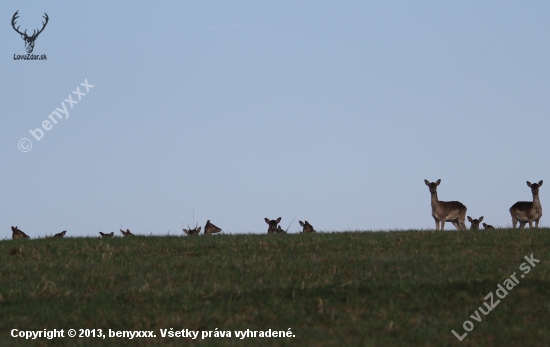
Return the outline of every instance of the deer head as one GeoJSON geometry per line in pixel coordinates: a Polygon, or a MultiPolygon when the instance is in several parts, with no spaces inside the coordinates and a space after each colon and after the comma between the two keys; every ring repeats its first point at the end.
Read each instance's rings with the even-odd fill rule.
{"type": "Polygon", "coordinates": [[[121,229],[119,229],[120,231],[123,235],[123,236],[127,237],[125,236],[133,236],[134,234],[133,235],[129,229],[125,229],[127,230],[125,231],[121,229]]]}
{"type": "Polygon", "coordinates": [[[66,230],[63,231],[54,235],[53,238],[63,238],[65,236],[66,232],[66,230]]]}
{"type": "Polygon", "coordinates": [[[277,233],[277,226],[280,221],[281,221],[281,217],[277,218],[279,219],[273,220],[269,220],[268,218],[264,218],[265,222],[269,225],[268,230],[268,234],[273,233],[277,233]]]}
{"type": "Polygon", "coordinates": [[[483,227],[486,229],[496,229],[491,225],[489,225],[485,223],[482,223],[483,227]]]}
{"type": "Polygon", "coordinates": [[[38,30],[33,30],[33,34],[30,36],[27,35],[27,30],[24,32],[19,31],[19,25],[17,28],[15,27],[17,18],[19,18],[18,13],[18,11],[16,11],[12,18],[12,26],[15,31],[20,34],[23,39],[25,42],[25,46],[27,53],[32,53],[32,52],[34,48],[35,41],[39,34],[43,31],[47,24],[49,19],[48,15],[46,13],[43,17],[45,20],[45,22],[42,22],[43,26],[42,29],[38,30]]]}
{"type": "Polygon", "coordinates": [[[429,181],[425,179],[425,183],[429,188],[431,194],[436,194],[437,192],[437,186],[441,183],[441,179],[439,179],[435,182],[429,182],[429,181]]]}
{"type": "Polygon", "coordinates": [[[482,216],[478,219],[473,219],[469,216],[468,215],[468,220],[471,224],[471,230],[478,230],[479,228],[479,226],[482,221],[484,217],[482,216]]]}
{"type": "Polygon", "coordinates": [[[16,226],[14,228],[13,226],[11,227],[12,231],[12,239],[21,239],[25,238],[29,239],[30,237],[27,235],[16,226]]]}
{"type": "Polygon", "coordinates": [[[277,228],[276,232],[278,233],[287,234],[287,233],[284,229],[283,230],[279,224],[277,227],[277,228]]]}
{"type": "Polygon", "coordinates": [[[303,233],[314,233],[316,232],[312,226],[308,221],[302,222],[303,221],[299,221],[299,223],[303,228],[303,233]]]}
{"type": "Polygon", "coordinates": [[[198,235],[200,233],[201,229],[201,227],[198,227],[198,222],[194,229],[191,229],[188,224],[188,229],[183,229],[183,233],[184,232],[188,235],[198,235]]]}
{"type": "Polygon", "coordinates": [[[204,233],[207,235],[210,235],[214,233],[220,232],[223,230],[210,222],[208,219],[204,229],[204,233]]]}
{"type": "Polygon", "coordinates": [[[538,195],[538,192],[541,185],[542,187],[543,181],[544,180],[542,180],[537,183],[531,183],[528,181],[527,180],[527,184],[531,189],[533,196],[538,195]]]}

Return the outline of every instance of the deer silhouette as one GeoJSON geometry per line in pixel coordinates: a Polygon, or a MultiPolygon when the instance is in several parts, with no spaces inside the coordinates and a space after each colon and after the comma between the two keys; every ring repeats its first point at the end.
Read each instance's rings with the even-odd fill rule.
{"type": "Polygon", "coordinates": [[[23,39],[25,42],[25,46],[27,53],[32,53],[34,48],[35,42],[35,41],[39,35],[45,28],[48,22],[49,18],[47,14],[45,13],[46,14],[42,17],[45,19],[45,22],[42,22],[43,26],[42,29],[38,30],[33,30],[33,34],[29,36],[26,29],[24,32],[19,31],[19,25],[17,28],[15,27],[17,18],[19,18],[18,13],[18,11],[16,11],[12,18],[12,26],[15,31],[20,34],[23,39]]]}

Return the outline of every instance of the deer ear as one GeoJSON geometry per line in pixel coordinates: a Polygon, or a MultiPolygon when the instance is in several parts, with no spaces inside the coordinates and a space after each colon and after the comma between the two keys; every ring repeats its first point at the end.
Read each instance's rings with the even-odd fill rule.
{"type": "Polygon", "coordinates": [[[427,186],[429,186],[429,182],[426,178],[424,181],[427,186]]]}
{"type": "Polygon", "coordinates": [[[479,219],[479,223],[480,222],[482,221],[484,217],[482,215],[479,219]]]}
{"type": "Polygon", "coordinates": [[[304,223],[301,221],[299,221],[300,226],[304,227],[304,223]]]}
{"type": "Polygon", "coordinates": [[[281,217],[279,217],[276,221],[278,224],[281,220],[281,217]]]}
{"type": "Polygon", "coordinates": [[[533,186],[532,185],[531,182],[528,181],[526,182],[529,187],[533,186]]]}
{"type": "Polygon", "coordinates": [[[437,187],[441,182],[441,179],[438,179],[436,182],[437,187]]]}
{"type": "Polygon", "coordinates": [[[197,232],[198,234],[200,232],[202,227],[198,227],[197,232]]]}
{"type": "Polygon", "coordinates": [[[468,218],[468,221],[473,222],[472,218],[470,216],[466,217],[468,218]]]}
{"type": "Polygon", "coordinates": [[[268,225],[270,221],[268,218],[264,218],[265,221],[268,225]]]}
{"type": "Polygon", "coordinates": [[[543,180],[539,181],[538,185],[540,186],[538,187],[542,186],[543,182],[543,180]]]}

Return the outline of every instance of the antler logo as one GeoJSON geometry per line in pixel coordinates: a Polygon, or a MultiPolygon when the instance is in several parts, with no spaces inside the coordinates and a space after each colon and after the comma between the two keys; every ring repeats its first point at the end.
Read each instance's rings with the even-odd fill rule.
{"type": "Polygon", "coordinates": [[[35,41],[39,34],[43,31],[47,24],[49,19],[48,15],[46,13],[43,17],[45,20],[45,22],[42,22],[43,26],[42,29],[38,30],[33,30],[33,34],[30,36],[27,35],[27,30],[24,32],[19,31],[19,25],[17,28],[15,27],[17,18],[19,18],[18,13],[18,11],[16,11],[12,18],[12,26],[15,31],[20,34],[23,39],[25,42],[25,46],[27,53],[32,53],[34,48],[35,41]]]}

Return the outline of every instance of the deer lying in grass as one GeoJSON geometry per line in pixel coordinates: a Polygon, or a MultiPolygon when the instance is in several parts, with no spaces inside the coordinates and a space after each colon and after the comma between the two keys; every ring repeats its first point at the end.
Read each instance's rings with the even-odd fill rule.
{"type": "Polygon", "coordinates": [[[183,229],[183,233],[184,232],[188,235],[198,235],[200,232],[201,231],[201,227],[198,227],[198,222],[196,226],[194,229],[191,229],[188,224],[188,229],[183,229]]]}
{"type": "Polygon", "coordinates": [[[471,224],[470,230],[479,230],[479,226],[482,221],[484,217],[482,216],[478,219],[473,219],[469,216],[468,215],[468,220],[471,224]]]}
{"type": "Polygon", "coordinates": [[[441,230],[444,230],[445,222],[449,221],[459,230],[466,230],[465,220],[467,208],[461,203],[457,201],[439,201],[437,194],[437,186],[441,183],[441,179],[438,179],[434,184],[425,179],[425,183],[429,188],[431,195],[432,215],[436,224],[436,230],[439,230],[441,224],[441,230]]]}
{"type": "Polygon", "coordinates": [[[485,224],[487,223],[482,223],[482,224],[484,228],[485,229],[489,229],[487,230],[492,229],[494,230],[495,228],[491,225],[485,224]]]}
{"type": "Polygon", "coordinates": [[[286,232],[284,229],[283,230],[279,224],[277,227],[277,228],[276,232],[278,233],[287,234],[287,230],[286,232]]]}
{"type": "Polygon", "coordinates": [[[112,237],[114,236],[114,232],[108,233],[99,232],[99,233],[101,236],[102,237],[112,237]]]}
{"type": "Polygon", "coordinates": [[[127,230],[125,231],[121,229],[119,229],[121,233],[122,233],[124,237],[129,236],[134,236],[129,229],[125,229],[127,230]]]}
{"type": "Polygon", "coordinates": [[[316,232],[311,224],[307,221],[304,222],[300,221],[299,220],[299,224],[303,227],[303,229],[302,233],[314,233],[316,232]]]}
{"type": "Polygon", "coordinates": [[[63,238],[65,236],[66,232],[66,230],[63,231],[54,235],[52,238],[63,238]]]}
{"type": "Polygon", "coordinates": [[[204,234],[207,235],[211,235],[222,231],[222,229],[216,226],[209,221],[211,220],[207,220],[207,222],[204,228],[204,234]]]}
{"type": "Polygon", "coordinates": [[[277,229],[278,224],[281,220],[281,217],[277,218],[279,219],[273,220],[269,220],[268,218],[264,218],[265,222],[269,225],[268,230],[268,234],[275,233],[279,232],[278,231],[278,227],[277,229]]]}
{"type": "Polygon", "coordinates": [[[527,180],[527,184],[531,189],[533,197],[533,202],[524,201],[520,201],[515,203],[509,210],[511,214],[512,218],[513,228],[515,228],[519,220],[520,225],[520,229],[524,227],[526,223],[529,223],[529,227],[532,228],[532,222],[535,221],[535,227],[538,228],[539,222],[542,215],[542,207],[539,198],[539,188],[542,186],[543,182],[542,180],[537,183],[531,183],[527,180]]]}
{"type": "Polygon", "coordinates": [[[12,231],[12,239],[30,239],[30,237],[22,231],[16,226],[14,228],[13,226],[11,227],[12,231]]]}

